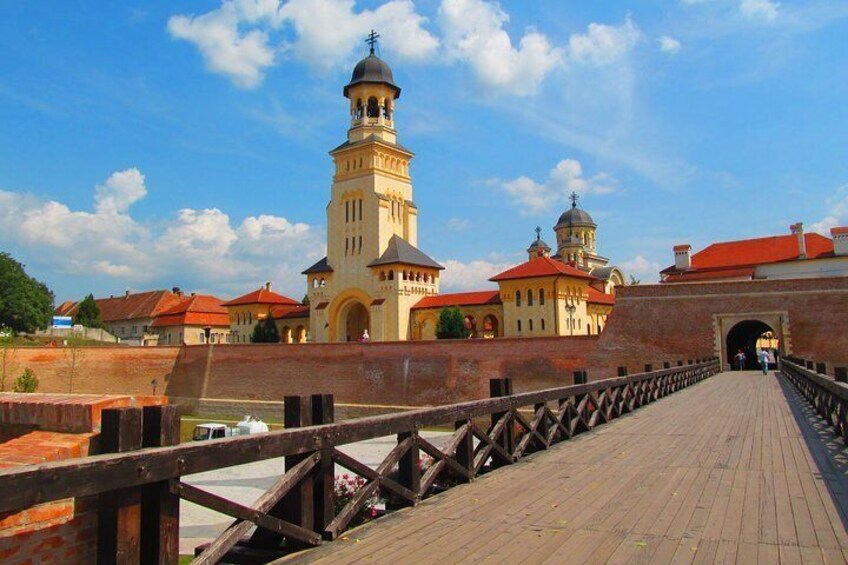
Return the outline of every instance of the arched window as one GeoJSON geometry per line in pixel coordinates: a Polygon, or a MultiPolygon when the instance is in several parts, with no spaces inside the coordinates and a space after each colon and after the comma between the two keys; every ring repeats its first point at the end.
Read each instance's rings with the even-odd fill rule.
{"type": "MultiPolygon", "coordinates": [[[[528,288],[527,293],[527,305],[532,307],[534,302],[533,297],[533,290],[528,288]]],[[[530,326],[531,332],[532,330],[532,321],[530,326]]]]}
{"type": "Polygon", "coordinates": [[[370,118],[379,118],[379,108],[378,101],[376,97],[369,97],[367,105],[367,116],[370,118]]]}
{"type": "Polygon", "coordinates": [[[318,288],[318,279],[316,278],[314,279],[313,280],[313,288],[318,288]]]}
{"type": "Polygon", "coordinates": [[[522,331],[522,327],[521,320],[517,320],[517,331],[520,333],[522,331]]]}
{"type": "Polygon", "coordinates": [[[357,98],[356,102],[356,106],[354,114],[355,119],[361,119],[363,116],[363,109],[362,100],[357,98]]]}
{"type": "Polygon", "coordinates": [[[252,313],[248,313],[249,319],[249,324],[252,324],[253,322],[252,313]]]}
{"type": "Polygon", "coordinates": [[[392,270],[391,269],[388,273],[388,280],[394,280],[394,271],[392,270]]]}
{"type": "MultiPolygon", "coordinates": [[[[545,302],[545,293],[544,289],[539,289],[539,304],[544,306],[545,302]]],[[[544,319],[543,321],[543,330],[544,328],[544,319]]]]}
{"type": "Polygon", "coordinates": [[[325,279],[322,278],[320,281],[320,285],[318,285],[322,288],[326,286],[326,282],[325,279]]]}
{"type": "MultiPolygon", "coordinates": [[[[518,290],[515,293],[515,306],[520,308],[521,304],[521,292],[522,291],[518,290]]],[[[519,332],[520,330],[520,320],[519,322],[519,332]]]]}
{"type": "Polygon", "coordinates": [[[541,320],[541,330],[544,331],[546,329],[545,324],[545,320],[543,317],[541,320]]]}
{"type": "MultiPolygon", "coordinates": [[[[529,319],[529,331],[533,331],[533,318],[529,319]]],[[[529,303],[528,304],[529,306],[529,303]]]]}
{"type": "Polygon", "coordinates": [[[386,276],[385,271],[381,271],[379,276],[379,280],[381,281],[385,281],[386,280],[386,276]]]}

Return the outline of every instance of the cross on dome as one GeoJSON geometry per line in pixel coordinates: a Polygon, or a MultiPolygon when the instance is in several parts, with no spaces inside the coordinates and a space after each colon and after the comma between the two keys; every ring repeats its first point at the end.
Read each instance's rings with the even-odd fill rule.
{"type": "Polygon", "coordinates": [[[542,230],[541,227],[537,226],[534,231],[536,232],[537,237],[537,241],[541,239],[541,234],[542,230]]]}
{"type": "Polygon", "coordinates": [[[569,199],[572,203],[572,207],[575,208],[577,207],[577,203],[580,197],[577,193],[573,191],[569,197],[569,199]]]}
{"type": "Polygon", "coordinates": [[[375,54],[375,47],[378,41],[377,41],[380,36],[372,29],[365,42],[369,44],[370,48],[370,54],[373,55],[375,54]]]}

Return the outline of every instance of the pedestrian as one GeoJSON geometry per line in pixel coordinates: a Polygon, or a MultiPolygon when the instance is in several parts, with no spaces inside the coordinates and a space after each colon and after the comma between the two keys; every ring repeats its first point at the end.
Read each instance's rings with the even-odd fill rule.
{"type": "Polygon", "coordinates": [[[746,357],[743,351],[740,349],[734,357],[737,366],[737,370],[742,371],[745,367],[746,357]]]}
{"type": "Polygon", "coordinates": [[[364,343],[366,343],[370,341],[370,337],[367,329],[365,329],[361,337],[360,341],[364,343]]]}
{"type": "Polygon", "coordinates": [[[769,354],[766,349],[762,349],[758,355],[759,359],[762,369],[764,375],[768,375],[769,361],[769,354]]]}

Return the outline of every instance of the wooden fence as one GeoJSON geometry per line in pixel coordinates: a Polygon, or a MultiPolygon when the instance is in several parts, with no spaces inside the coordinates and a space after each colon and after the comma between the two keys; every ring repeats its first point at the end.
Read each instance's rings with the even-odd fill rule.
{"type": "Polygon", "coordinates": [[[848,367],[834,367],[834,378],[827,376],[824,372],[826,364],[794,358],[781,360],[780,371],[807,400],[821,417],[832,427],[835,434],[843,439],[844,444],[848,444],[848,367]]]}
{"type": "Polygon", "coordinates": [[[0,513],[18,511],[40,503],[76,497],[99,497],[98,560],[103,563],[178,563],[179,500],[183,498],[231,516],[236,520],[196,558],[195,563],[216,563],[243,544],[242,550],[272,556],[337,539],[361,509],[378,493],[389,497],[399,505],[415,505],[433,493],[436,480],[449,483],[473,481],[478,475],[515,462],[530,453],[585,432],[719,372],[719,360],[714,358],[681,366],[586,383],[585,372],[575,373],[575,385],[513,395],[509,379],[491,380],[491,398],[400,413],[333,423],[333,402],[331,394],[285,398],[285,430],[263,434],[176,445],[179,419],[175,407],[125,408],[103,412],[102,446],[113,453],[28,467],[12,471],[0,471],[0,513]],[[286,473],[249,508],[180,481],[186,475],[284,456],[286,473]],[[398,442],[375,470],[336,449],[341,445],[396,434],[398,442]],[[345,506],[335,511],[334,488],[336,463],[364,479],[345,506]],[[419,435],[419,430],[449,425],[455,432],[441,449],[419,435]],[[429,468],[421,468],[421,452],[433,459],[429,468]],[[259,526],[246,544],[242,539],[254,526],[259,526]]]}

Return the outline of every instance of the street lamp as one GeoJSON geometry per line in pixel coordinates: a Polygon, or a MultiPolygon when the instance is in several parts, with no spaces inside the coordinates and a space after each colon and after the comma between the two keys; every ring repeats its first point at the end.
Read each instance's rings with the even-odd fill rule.
{"type": "Polygon", "coordinates": [[[569,315],[569,319],[570,335],[574,336],[573,335],[573,316],[576,310],[576,306],[572,303],[573,304],[566,304],[565,308],[569,315]]]}

